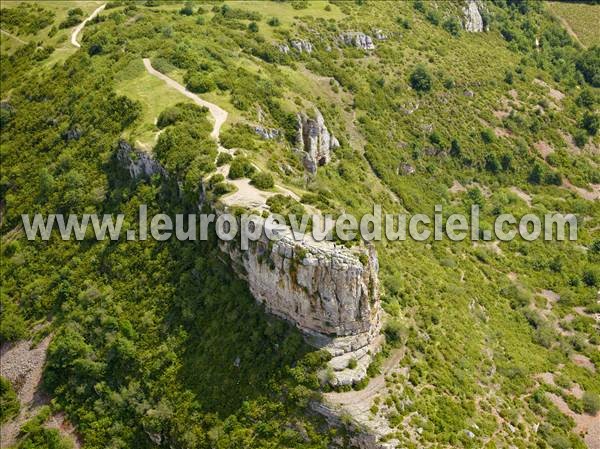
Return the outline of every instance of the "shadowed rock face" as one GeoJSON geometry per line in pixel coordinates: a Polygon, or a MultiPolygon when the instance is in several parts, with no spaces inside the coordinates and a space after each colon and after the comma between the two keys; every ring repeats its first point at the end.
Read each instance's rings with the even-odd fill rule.
{"type": "Polygon", "coordinates": [[[331,159],[331,151],[339,147],[339,141],[330,133],[325,125],[323,115],[315,108],[315,118],[308,117],[305,113],[298,114],[296,145],[297,149],[304,152],[303,162],[305,167],[310,174],[315,174],[318,166],[326,165],[331,159]]]}
{"type": "Polygon", "coordinates": [[[330,363],[335,377],[329,381],[334,385],[348,385],[359,381],[366,376],[366,370],[373,356],[379,349],[379,334],[381,327],[381,315],[378,276],[378,262],[375,250],[363,248],[352,250],[337,246],[330,242],[315,242],[307,238],[300,242],[294,240],[289,230],[283,229],[279,241],[269,241],[264,234],[246,250],[241,250],[236,244],[221,242],[221,250],[229,255],[238,274],[247,280],[251,292],[256,300],[265,306],[266,311],[292,323],[303,332],[309,344],[329,351],[333,357],[330,363]],[[354,369],[347,369],[349,361],[353,358],[358,362],[354,369]]]}
{"type": "Polygon", "coordinates": [[[477,2],[474,0],[469,0],[467,4],[463,9],[465,22],[465,30],[469,32],[481,32],[484,30],[483,21],[477,2]]]}
{"type": "Polygon", "coordinates": [[[132,178],[137,178],[141,176],[144,176],[148,177],[158,173],[164,176],[168,176],[163,167],[148,154],[142,151],[134,149],[129,143],[124,140],[121,140],[118,145],[117,158],[129,171],[132,178]]]}

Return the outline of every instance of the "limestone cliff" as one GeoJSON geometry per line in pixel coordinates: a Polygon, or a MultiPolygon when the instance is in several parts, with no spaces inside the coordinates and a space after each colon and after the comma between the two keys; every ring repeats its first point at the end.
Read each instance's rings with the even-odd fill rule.
{"type": "Polygon", "coordinates": [[[315,174],[318,166],[326,165],[331,159],[331,154],[332,150],[339,147],[339,141],[329,131],[326,126],[322,115],[319,110],[315,108],[314,117],[310,117],[304,113],[299,113],[297,117],[297,125],[296,148],[303,152],[303,160],[305,168],[312,174],[315,174]]]}
{"type": "Polygon", "coordinates": [[[484,29],[483,19],[478,7],[476,0],[468,0],[467,5],[463,8],[465,25],[465,30],[469,32],[482,32],[484,29]]]}
{"type": "Polygon", "coordinates": [[[330,363],[334,376],[328,381],[334,385],[348,385],[363,379],[372,357],[379,347],[379,335],[381,324],[377,257],[374,248],[365,248],[350,250],[330,242],[315,242],[306,237],[301,241],[296,241],[288,229],[279,229],[281,239],[271,242],[264,235],[243,252],[235,243],[221,242],[221,249],[229,255],[237,272],[247,280],[251,292],[257,301],[265,306],[265,310],[292,323],[304,333],[309,344],[329,351],[333,357],[330,363]],[[348,368],[351,359],[357,360],[353,368],[348,368]]]}

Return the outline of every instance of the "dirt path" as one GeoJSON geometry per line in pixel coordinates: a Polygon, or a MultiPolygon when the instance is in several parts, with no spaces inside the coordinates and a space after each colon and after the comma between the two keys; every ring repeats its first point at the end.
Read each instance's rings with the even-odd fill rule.
{"type": "Polygon", "coordinates": [[[78,35],[83,29],[87,23],[95,18],[99,13],[103,11],[107,4],[103,4],[94,11],[93,11],[91,15],[78,25],[74,29],[71,36],[71,44],[79,49],[81,46],[77,40],[78,35]]]}
{"type": "Polygon", "coordinates": [[[166,82],[168,86],[178,91],[195,102],[195,103],[208,109],[214,120],[213,131],[210,133],[212,138],[218,141],[220,133],[220,128],[227,119],[228,113],[218,106],[202,99],[195,94],[189,91],[183,86],[174,80],[158,71],[152,67],[150,59],[145,58],[143,59],[144,65],[148,73],[166,82]]]}
{"type": "Polygon", "coordinates": [[[22,44],[27,44],[28,42],[23,40],[16,36],[4,30],[0,30],[0,33],[5,35],[13,39],[22,44]]]}
{"type": "Polygon", "coordinates": [[[0,375],[10,381],[17,394],[20,404],[20,412],[14,419],[3,424],[0,428],[0,447],[10,447],[15,441],[21,425],[37,413],[37,409],[49,400],[40,390],[43,369],[46,359],[46,352],[53,335],[48,335],[35,347],[30,346],[32,341],[24,340],[11,345],[3,345],[1,352],[0,375]]]}

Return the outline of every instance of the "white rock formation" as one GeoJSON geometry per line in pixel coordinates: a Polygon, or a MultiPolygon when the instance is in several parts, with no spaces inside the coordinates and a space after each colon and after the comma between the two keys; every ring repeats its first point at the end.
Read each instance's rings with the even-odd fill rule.
{"type": "Polygon", "coordinates": [[[277,47],[281,53],[288,54],[290,51],[290,49],[288,45],[284,44],[279,44],[277,47]]]}
{"type": "MultiPolygon", "coordinates": [[[[241,250],[237,244],[232,242],[220,242],[221,250],[229,255],[237,273],[247,281],[251,292],[256,300],[265,306],[266,311],[292,323],[303,332],[308,343],[331,352],[333,358],[330,363],[335,375],[329,382],[334,385],[348,385],[359,381],[365,377],[367,368],[380,345],[381,311],[380,306],[377,257],[374,248],[350,250],[330,242],[315,242],[307,236],[301,241],[296,241],[288,228],[278,228],[280,239],[276,241],[268,240],[263,230],[262,237],[246,250],[241,250]],[[356,359],[358,365],[352,369],[347,368],[351,359],[356,359]]],[[[261,221],[260,226],[264,228],[265,222],[261,221]]]]}
{"type": "Polygon", "coordinates": [[[291,44],[292,48],[301,53],[305,52],[310,53],[312,53],[313,49],[312,45],[309,41],[305,40],[295,39],[290,41],[290,46],[291,44]]]}
{"type": "Polygon", "coordinates": [[[374,29],[373,32],[375,39],[380,40],[387,40],[388,36],[380,29],[374,29]]]}
{"type": "Polygon", "coordinates": [[[296,145],[297,150],[304,151],[303,160],[305,167],[311,174],[315,174],[318,166],[326,165],[331,159],[331,151],[339,147],[339,141],[330,133],[325,125],[323,117],[319,110],[315,108],[315,113],[314,118],[308,116],[304,113],[298,114],[296,145]]]}
{"type": "Polygon", "coordinates": [[[464,22],[465,30],[469,32],[480,32],[484,31],[483,20],[476,0],[468,0],[467,5],[463,8],[464,16],[464,22]]]}
{"type": "Polygon", "coordinates": [[[276,139],[280,136],[281,132],[277,129],[269,128],[264,127],[260,125],[255,125],[254,128],[255,133],[259,135],[262,138],[266,140],[271,140],[276,139]]]}
{"type": "Polygon", "coordinates": [[[374,50],[375,46],[371,37],[361,32],[345,32],[340,35],[340,40],[346,45],[350,45],[362,49],[366,51],[374,50]]]}
{"type": "Polygon", "coordinates": [[[141,176],[149,177],[157,173],[167,177],[167,174],[163,167],[146,152],[132,148],[130,144],[124,140],[121,140],[118,145],[117,158],[129,170],[131,178],[137,178],[141,176]]]}

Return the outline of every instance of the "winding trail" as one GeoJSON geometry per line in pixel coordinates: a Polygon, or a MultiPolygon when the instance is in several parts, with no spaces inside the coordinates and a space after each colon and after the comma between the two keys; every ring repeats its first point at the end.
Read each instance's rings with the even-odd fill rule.
{"type": "Polygon", "coordinates": [[[103,4],[95,10],[93,11],[91,15],[78,25],[74,29],[71,36],[71,44],[79,49],[81,46],[77,40],[77,38],[80,33],[88,22],[94,19],[99,13],[103,11],[107,4],[103,4]]]}
{"type": "Polygon", "coordinates": [[[188,90],[176,81],[156,70],[152,67],[150,59],[144,57],[143,62],[148,73],[164,81],[169,86],[189,98],[197,104],[205,107],[208,109],[214,120],[213,130],[210,135],[214,139],[219,141],[220,129],[224,122],[226,121],[228,114],[225,110],[214,104],[204,100],[188,90]]]}

